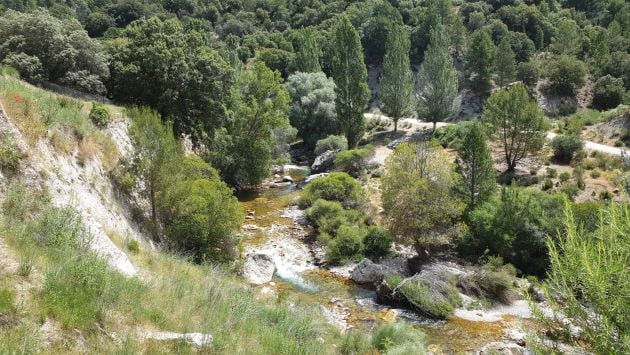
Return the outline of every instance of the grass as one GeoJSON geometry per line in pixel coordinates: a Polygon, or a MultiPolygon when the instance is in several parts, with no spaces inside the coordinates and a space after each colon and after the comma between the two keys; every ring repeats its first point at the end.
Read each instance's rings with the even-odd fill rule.
{"type": "MultiPolygon", "coordinates": [[[[90,103],[59,95],[31,86],[14,77],[6,75],[0,75],[0,99],[12,122],[22,133],[29,144],[33,145],[40,139],[46,138],[50,140],[58,153],[72,154],[78,147],[84,157],[90,157],[97,153],[107,168],[115,166],[119,153],[117,147],[109,137],[99,130],[89,118],[90,103]],[[97,145],[98,149],[88,146],[97,145]]],[[[118,115],[120,110],[110,110],[118,115]]]]}

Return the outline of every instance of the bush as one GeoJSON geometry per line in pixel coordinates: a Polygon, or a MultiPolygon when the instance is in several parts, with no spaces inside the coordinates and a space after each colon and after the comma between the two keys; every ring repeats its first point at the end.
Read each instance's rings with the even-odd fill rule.
{"type": "Polygon", "coordinates": [[[140,249],[138,241],[132,239],[127,242],[127,249],[134,254],[135,254],[139,253],[140,249]]]}
{"type": "Polygon", "coordinates": [[[13,312],[15,308],[14,301],[15,303],[15,294],[10,289],[0,288],[0,316],[9,314],[13,312]]]}
{"type": "Polygon", "coordinates": [[[625,91],[623,84],[623,79],[615,78],[609,75],[607,75],[598,79],[595,84],[594,93],[592,104],[594,108],[601,110],[611,109],[617,107],[622,101],[625,91]]]}
{"type": "Polygon", "coordinates": [[[551,146],[553,150],[554,158],[558,161],[562,163],[569,163],[573,158],[576,152],[582,149],[583,145],[582,141],[579,137],[571,135],[558,135],[551,140],[551,146]]]}
{"type": "Polygon", "coordinates": [[[597,170],[592,170],[590,176],[595,179],[599,178],[601,175],[601,173],[597,170]]]}
{"type": "Polygon", "coordinates": [[[306,216],[309,221],[314,224],[320,233],[324,233],[328,235],[335,236],[339,227],[345,224],[359,224],[363,222],[362,219],[363,217],[359,211],[353,210],[344,210],[340,202],[336,201],[327,201],[319,198],[306,212],[306,216]]]}
{"type": "Polygon", "coordinates": [[[461,299],[458,291],[455,285],[457,281],[450,274],[447,282],[440,279],[446,276],[436,275],[437,279],[429,282],[422,279],[416,278],[408,280],[400,285],[397,289],[408,301],[416,310],[430,317],[440,319],[445,319],[452,313],[453,309],[461,304],[461,299]]]}
{"type": "Polygon", "coordinates": [[[317,141],[314,151],[314,154],[319,155],[329,150],[340,151],[345,151],[348,147],[346,138],[343,136],[332,135],[317,141]]]}
{"type": "Polygon", "coordinates": [[[523,82],[526,86],[530,88],[535,87],[540,77],[540,69],[537,63],[532,61],[527,62],[522,62],[518,64],[517,71],[517,79],[523,82]]]}
{"type": "Polygon", "coordinates": [[[546,75],[549,79],[553,93],[560,95],[573,95],[577,89],[582,87],[585,83],[586,65],[581,61],[574,57],[563,55],[547,62],[546,75]]]}
{"type": "Polygon", "coordinates": [[[377,226],[369,227],[363,241],[364,247],[364,251],[367,256],[375,257],[379,257],[384,256],[390,253],[393,240],[392,236],[387,230],[377,226]]]}
{"type": "Polygon", "coordinates": [[[58,250],[75,250],[86,246],[90,241],[90,236],[88,231],[85,227],[78,211],[71,207],[67,206],[61,208],[51,207],[44,211],[39,219],[35,230],[35,234],[38,240],[48,247],[58,250]]]}
{"type": "Polygon", "coordinates": [[[465,281],[467,288],[473,288],[473,292],[477,293],[477,296],[492,300],[497,300],[502,303],[506,304],[510,304],[512,300],[516,270],[512,265],[503,263],[503,259],[499,257],[488,256],[483,264],[480,271],[469,276],[465,281]]]}
{"type": "Polygon", "coordinates": [[[549,190],[553,188],[553,182],[550,177],[549,179],[548,177],[544,179],[543,182],[542,190],[544,191],[549,190]]]}
{"type": "Polygon", "coordinates": [[[357,177],[361,175],[366,168],[367,162],[370,157],[374,154],[374,147],[370,145],[364,148],[343,151],[338,153],[335,160],[335,165],[343,171],[347,172],[353,176],[357,177]]]}
{"type": "Polygon", "coordinates": [[[342,172],[336,172],[326,176],[314,180],[305,188],[300,200],[300,206],[303,208],[310,206],[318,199],[323,199],[331,201],[340,201],[345,208],[352,208],[360,206],[364,198],[363,190],[359,182],[346,173],[342,172]]]}
{"type": "Polygon", "coordinates": [[[547,167],[547,169],[546,167],[547,177],[552,179],[557,177],[557,170],[553,168],[547,167]]]}
{"type": "Polygon", "coordinates": [[[14,173],[18,171],[20,165],[20,161],[23,157],[22,153],[15,143],[12,136],[7,133],[2,133],[0,136],[0,168],[4,170],[5,172],[14,173]]]}
{"type": "Polygon", "coordinates": [[[379,326],[372,335],[372,346],[380,351],[384,354],[401,353],[399,354],[412,353],[417,353],[419,349],[424,349],[424,338],[422,333],[410,326],[403,323],[397,323],[395,324],[387,324],[379,326]],[[402,349],[408,349],[412,352],[406,352],[402,349]]]}
{"type": "Polygon", "coordinates": [[[561,182],[565,182],[569,180],[571,178],[571,174],[568,172],[564,172],[559,175],[559,178],[561,182]]]}
{"type": "Polygon", "coordinates": [[[437,129],[433,136],[443,147],[448,148],[458,149],[461,145],[467,133],[475,122],[469,121],[465,121],[452,125],[445,126],[437,129]]]}
{"type": "Polygon", "coordinates": [[[93,103],[92,107],[89,114],[89,118],[96,127],[101,128],[106,128],[110,121],[110,116],[105,106],[101,105],[97,105],[96,103],[93,103]]]}
{"type": "Polygon", "coordinates": [[[364,236],[364,231],[356,226],[347,225],[343,225],[338,228],[337,235],[327,244],[327,253],[326,253],[328,261],[335,263],[342,263],[348,260],[356,260],[361,259],[363,247],[362,241],[364,236]]]}
{"type": "Polygon", "coordinates": [[[569,183],[568,184],[564,184],[559,188],[559,192],[566,194],[570,199],[574,199],[580,193],[580,189],[577,183],[569,183]]]}

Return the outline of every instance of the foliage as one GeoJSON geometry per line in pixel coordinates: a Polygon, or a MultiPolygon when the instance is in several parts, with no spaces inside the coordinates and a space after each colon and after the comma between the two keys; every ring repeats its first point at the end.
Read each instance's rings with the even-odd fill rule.
{"type": "Polygon", "coordinates": [[[312,205],[317,199],[322,199],[341,202],[345,208],[353,208],[361,205],[364,198],[364,194],[360,183],[346,173],[342,172],[334,172],[327,176],[314,179],[304,190],[300,199],[300,204],[303,208],[312,205]]]}
{"type": "Polygon", "coordinates": [[[93,103],[92,107],[89,113],[88,117],[96,127],[103,128],[107,127],[110,121],[110,116],[105,106],[101,105],[97,105],[96,103],[93,103]]]}
{"type": "Polygon", "coordinates": [[[453,61],[448,51],[448,41],[446,29],[443,25],[438,25],[431,30],[431,41],[425,55],[425,61],[418,76],[417,83],[416,96],[418,100],[418,117],[421,117],[432,122],[434,132],[437,121],[442,121],[459,110],[458,86],[457,73],[453,65],[453,61]]]}
{"type": "Polygon", "coordinates": [[[453,233],[453,220],[458,217],[463,207],[462,203],[451,195],[451,190],[457,182],[457,178],[449,159],[442,148],[435,143],[425,142],[417,144],[405,143],[396,148],[385,164],[385,173],[382,178],[381,192],[384,211],[390,231],[404,242],[413,245],[419,252],[423,252],[432,247],[443,243],[443,237],[453,233]]]}
{"type": "Polygon", "coordinates": [[[390,116],[394,122],[394,132],[396,132],[399,119],[410,113],[412,107],[411,98],[414,82],[410,66],[409,56],[410,48],[410,40],[407,31],[401,26],[397,26],[390,30],[387,37],[386,50],[383,62],[383,73],[380,79],[381,89],[380,97],[383,104],[383,112],[390,116]]]}
{"type": "Polygon", "coordinates": [[[92,93],[101,94],[105,93],[104,82],[109,78],[109,72],[101,45],[97,41],[90,39],[79,23],[73,20],[63,21],[53,16],[45,10],[38,9],[30,13],[25,13],[9,10],[0,17],[0,62],[15,67],[23,78],[34,81],[45,80],[63,84],[67,84],[80,90],[85,89],[92,93]]]}
{"type": "Polygon", "coordinates": [[[363,111],[369,99],[369,92],[367,84],[367,72],[364,64],[363,53],[358,32],[346,16],[342,16],[333,30],[332,39],[333,52],[332,63],[332,76],[336,85],[336,111],[341,130],[346,137],[350,148],[355,148],[364,132],[365,120],[363,116],[363,111]]]}
{"type": "Polygon", "coordinates": [[[598,79],[595,84],[592,104],[594,108],[601,110],[611,109],[617,107],[622,101],[625,91],[622,80],[608,75],[606,75],[598,79]]]}
{"type": "Polygon", "coordinates": [[[251,67],[242,72],[233,90],[230,106],[230,121],[226,127],[216,131],[207,151],[209,160],[219,172],[222,178],[233,185],[245,187],[259,184],[269,174],[272,161],[272,151],[276,144],[274,133],[274,129],[281,127],[288,126],[289,96],[285,88],[282,84],[282,79],[278,72],[271,71],[263,62],[258,62],[251,67]]]}
{"type": "Polygon", "coordinates": [[[557,32],[553,39],[550,47],[554,53],[561,55],[565,55],[576,56],[581,49],[581,40],[582,42],[580,31],[576,22],[570,19],[561,19],[557,32]]]}
{"type": "Polygon", "coordinates": [[[374,146],[367,146],[363,148],[340,151],[335,158],[335,166],[355,177],[361,176],[365,171],[368,161],[374,154],[374,146]]]}
{"type": "Polygon", "coordinates": [[[319,59],[321,52],[317,36],[317,32],[310,29],[306,29],[299,32],[298,37],[298,49],[294,61],[294,66],[297,72],[308,73],[318,73],[321,69],[319,59]]]}
{"type": "Polygon", "coordinates": [[[551,146],[553,150],[554,158],[560,162],[567,163],[571,162],[576,152],[582,149],[584,144],[581,139],[577,136],[571,135],[558,135],[551,140],[551,146]]]}
{"type": "Polygon", "coordinates": [[[548,264],[548,258],[545,240],[547,235],[555,235],[559,220],[559,209],[562,203],[562,197],[539,192],[531,191],[515,187],[505,187],[498,198],[494,198],[480,206],[471,213],[468,224],[469,228],[468,234],[461,239],[459,247],[460,253],[473,257],[485,255],[499,256],[516,267],[525,274],[543,275],[548,264]]]}
{"type": "Polygon", "coordinates": [[[448,125],[441,127],[435,131],[432,138],[436,140],[445,148],[459,149],[462,144],[464,139],[470,130],[472,126],[476,124],[475,122],[471,121],[461,121],[454,124],[448,125]]]}
{"type": "Polygon", "coordinates": [[[14,173],[18,171],[20,166],[20,162],[23,157],[23,154],[17,145],[15,144],[13,136],[7,133],[2,133],[0,136],[0,167],[4,172],[14,173]]]}
{"type": "Polygon", "coordinates": [[[459,170],[462,176],[460,187],[460,191],[464,200],[468,203],[468,209],[472,210],[478,205],[488,200],[492,195],[496,188],[496,184],[494,164],[488,147],[486,141],[486,136],[480,123],[474,123],[467,132],[458,151],[460,159],[458,160],[459,166],[459,170]]]}
{"type": "Polygon", "coordinates": [[[507,38],[504,38],[499,44],[497,48],[496,48],[494,61],[495,69],[497,76],[497,84],[501,87],[513,81],[516,74],[516,59],[512,47],[507,38]]]}
{"type": "Polygon", "coordinates": [[[498,132],[502,144],[508,171],[514,170],[518,162],[531,153],[537,153],[544,143],[544,118],[541,110],[536,103],[530,99],[526,89],[523,85],[515,85],[509,88],[498,91],[489,98],[483,112],[484,121],[490,125],[493,132],[498,132]]]}
{"type": "Polygon", "coordinates": [[[335,110],[335,85],[332,79],[327,78],[325,74],[321,72],[305,73],[300,72],[290,75],[285,85],[292,101],[291,111],[289,117],[291,125],[297,128],[299,137],[311,147],[320,140],[332,135],[339,134],[340,130],[335,110]]]}
{"type": "Polygon", "coordinates": [[[332,263],[343,263],[349,260],[358,261],[362,257],[363,245],[364,231],[354,226],[346,225],[341,225],[337,231],[336,236],[327,243],[326,254],[327,260],[332,263]]]}
{"type": "Polygon", "coordinates": [[[551,84],[551,88],[555,94],[562,95],[574,95],[576,90],[582,87],[585,83],[586,68],[585,64],[576,58],[565,55],[562,55],[551,60],[546,63],[545,73],[551,84]]]}
{"type": "Polygon", "coordinates": [[[346,138],[342,136],[333,135],[328,136],[328,137],[318,140],[315,146],[314,153],[315,155],[319,155],[329,150],[338,151],[342,151],[347,150],[348,147],[346,138]]]}
{"type": "Polygon", "coordinates": [[[533,61],[529,61],[527,62],[522,62],[518,64],[517,69],[516,78],[521,81],[529,88],[535,87],[539,79],[541,74],[539,66],[537,62],[533,61]]]}
{"type": "MultiPolygon", "coordinates": [[[[568,204],[565,206],[564,231],[559,238],[549,238],[547,244],[549,249],[551,265],[546,288],[556,296],[550,299],[552,309],[556,312],[561,311],[571,322],[558,322],[554,324],[559,336],[564,336],[564,340],[573,343],[584,341],[595,353],[625,353],[630,351],[630,325],[626,311],[630,305],[626,295],[630,288],[627,264],[630,254],[630,244],[628,239],[630,235],[630,211],[627,205],[610,203],[604,209],[600,219],[606,223],[600,223],[596,231],[590,232],[580,228],[568,204]],[[581,328],[580,341],[571,335],[569,325],[581,328]]],[[[550,321],[542,319],[546,324],[550,321]]]]}
{"type": "Polygon", "coordinates": [[[387,354],[405,354],[405,349],[409,350],[413,348],[413,352],[419,355],[423,353],[424,345],[423,347],[424,337],[412,327],[404,323],[397,323],[393,324],[385,324],[380,326],[374,330],[371,341],[373,347],[387,354]]]}
{"type": "Polygon", "coordinates": [[[478,296],[493,300],[497,300],[505,304],[510,304],[514,294],[513,294],[516,272],[515,268],[509,264],[503,264],[503,259],[499,257],[495,257],[489,256],[484,262],[480,271],[470,276],[470,280],[478,290],[478,296]]]}
{"type": "Polygon", "coordinates": [[[471,39],[469,54],[467,57],[466,67],[469,73],[472,74],[471,80],[471,84],[474,90],[480,94],[485,95],[490,91],[494,55],[495,49],[489,34],[487,30],[481,29],[474,32],[471,39]]]}
{"type": "Polygon", "coordinates": [[[456,286],[456,281],[453,275],[448,274],[446,275],[436,275],[433,277],[446,278],[447,280],[437,279],[439,280],[427,280],[417,277],[404,281],[396,288],[394,292],[401,293],[416,310],[430,317],[438,319],[445,319],[453,312],[454,308],[460,306],[462,301],[456,286]]]}
{"type": "Polygon", "coordinates": [[[186,29],[176,20],[161,20],[156,17],[130,25],[124,32],[124,40],[115,41],[109,46],[111,79],[109,90],[110,95],[121,102],[148,106],[158,111],[163,119],[170,122],[176,134],[188,133],[197,141],[222,125],[226,116],[225,105],[228,99],[232,82],[232,71],[216,50],[210,49],[203,35],[195,29],[186,29]]]}
{"type": "Polygon", "coordinates": [[[393,240],[392,236],[387,230],[377,226],[372,226],[368,228],[363,240],[364,248],[364,253],[368,256],[377,258],[388,255],[390,253],[393,240]]]}

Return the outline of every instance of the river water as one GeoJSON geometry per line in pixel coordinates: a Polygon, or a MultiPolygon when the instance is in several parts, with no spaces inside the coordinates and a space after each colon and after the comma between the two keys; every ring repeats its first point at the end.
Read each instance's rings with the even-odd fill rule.
{"type": "MultiPolygon", "coordinates": [[[[525,325],[530,326],[531,320],[519,317],[520,312],[501,312],[492,317],[473,311],[460,310],[461,317],[453,316],[445,321],[437,321],[419,316],[409,311],[389,307],[377,304],[375,291],[355,284],[348,278],[319,265],[317,255],[312,246],[314,231],[299,221],[303,214],[294,203],[299,196],[300,191],[294,183],[280,188],[273,188],[242,194],[239,198],[246,216],[245,227],[244,254],[259,253],[270,255],[276,264],[277,270],[272,283],[260,287],[275,293],[287,292],[299,295],[300,299],[317,304],[329,321],[343,330],[352,328],[371,327],[382,323],[401,322],[410,322],[425,333],[428,351],[434,353],[449,353],[474,352],[488,343],[507,340],[505,334],[507,330],[521,328],[525,325]]],[[[520,307],[526,307],[521,300],[520,307]]]]}

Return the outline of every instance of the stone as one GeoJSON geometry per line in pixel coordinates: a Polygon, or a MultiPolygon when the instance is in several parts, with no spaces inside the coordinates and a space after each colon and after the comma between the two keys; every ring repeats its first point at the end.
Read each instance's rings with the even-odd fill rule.
{"type": "Polygon", "coordinates": [[[305,184],[307,184],[311,182],[315,179],[322,177],[328,176],[330,174],[328,173],[317,173],[319,174],[314,174],[307,177],[306,178],[304,181],[305,184]]]}
{"type": "Polygon", "coordinates": [[[506,338],[507,338],[513,341],[517,344],[521,346],[525,346],[526,342],[527,334],[523,331],[519,329],[509,329],[504,332],[506,338]]]}
{"type": "Polygon", "coordinates": [[[504,342],[493,342],[486,345],[475,354],[482,355],[498,354],[503,355],[521,355],[527,353],[525,348],[519,345],[514,343],[504,342]]]}
{"type": "Polygon", "coordinates": [[[284,177],[283,175],[282,181],[285,182],[294,182],[294,180],[291,176],[287,175],[285,175],[284,177]]]}
{"type": "Polygon", "coordinates": [[[361,284],[369,284],[376,285],[382,281],[386,276],[393,273],[393,271],[387,267],[382,265],[377,264],[368,259],[364,259],[351,271],[351,279],[355,282],[361,284]]]}
{"type": "Polygon", "coordinates": [[[285,164],[287,165],[284,165],[282,171],[285,175],[293,173],[301,174],[304,175],[308,173],[308,167],[289,164],[285,164]]]}
{"type": "Polygon", "coordinates": [[[311,167],[311,173],[319,173],[324,172],[328,170],[333,167],[337,152],[333,150],[328,150],[316,157],[311,167]]]}
{"type": "Polygon", "coordinates": [[[261,228],[257,226],[252,224],[246,224],[242,226],[242,229],[248,231],[253,231],[258,230],[261,228]]]}
{"type": "Polygon", "coordinates": [[[143,338],[161,341],[178,340],[183,340],[198,348],[210,345],[213,339],[211,335],[207,334],[199,333],[186,333],[164,332],[148,332],[142,335],[143,338]]]}
{"type": "Polygon", "coordinates": [[[256,285],[261,285],[271,281],[276,270],[275,264],[270,256],[266,254],[248,254],[245,263],[243,271],[244,276],[249,283],[256,285]]]}

